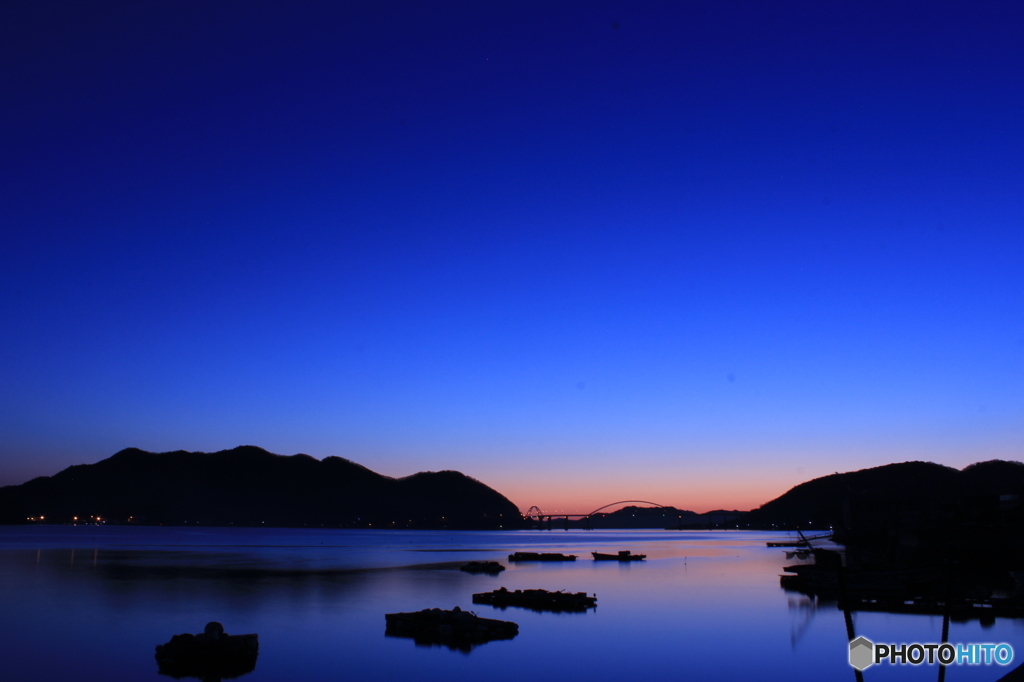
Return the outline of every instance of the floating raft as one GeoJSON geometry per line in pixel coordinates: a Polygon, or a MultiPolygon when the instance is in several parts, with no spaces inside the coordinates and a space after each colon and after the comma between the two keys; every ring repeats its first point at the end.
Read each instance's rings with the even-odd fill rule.
{"type": "Polygon", "coordinates": [[[628,550],[622,550],[615,554],[611,554],[595,552],[592,552],[593,559],[598,560],[636,561],[646,560],[646,555],[642,554],[633,554],[628,550]]]}
{"type": "Polygon", "coordinates": [[[480,573],[497,574],[506,569],[503,565],[494,561],[472,561],[461,566],[460,570],[471,573],[480,573]]]}
{"type": "Polygon", "coordinates": [[[186,677],[196,677],[207,679],[238,677],[254,670],[259,648],[257,634],[231,635],[224,633],[223,626],[217,622],[209,622],[202,633],[193,635],[188,633],[173,636],[169,642],[157,646],[155,655],[160,673],[177,678],[186,677]]]}
{"type": "Polygon", "coordinates": [[[513,622],[483,618],[455,606],[451,611],[437,608],[423,610],[416,612],[386,614],[386,636],[410,637],[419,645],[445,645],[452,649],[470,650],[473,646],[494,640],[513,639],[518,633],[518,624],[513,622]]]}
{"type": "Polygon", "coordinates": [[[529,561],[576,561],[577,555],[567,555],[559,553],[516,552],[508,556],[508,561],[512,562],[529,561]]]}
{"type": "Polygon", "coordinates": [[[517,606],[529,608],[536,611],[561,612],[583,612],[590,608],[596,607],[596,596],[588,596],[585,592],[571,593],[560,591],[551,592],[543,589],[533,589],[509,591],[504,586],[499,589],[485,593],[473,594],[473,603],[490,605],[503,608],[509,606],[517,606]]]}

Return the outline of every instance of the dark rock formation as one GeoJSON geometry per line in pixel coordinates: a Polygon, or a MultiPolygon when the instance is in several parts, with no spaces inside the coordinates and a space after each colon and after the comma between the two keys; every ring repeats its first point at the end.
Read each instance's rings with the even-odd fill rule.
{"type": "Polygon", "coordinates": [[[211,622],[206,625],[204,632],[196,635],[187,633],[173,636],[168,643],[156,646],[155,656],[161,674],[177,678],[188,677],[197,677],[205,680],[238,677],[255,669],[259,646],[257,634],[227,635],[219,622],[211,622]]]}
{"type": "Polygon", "coordinates": [[[549,591],[542,589],[509,590],[503,587],[491,592],[473,594],[473,603],[490,605],[503,609],[509,606],[515,606],[522,607],[539,612],[584,612],[591,608],[596,608],[597,595],[591,596],[584,592],[569,593],[561,591],[549,591]]]}
{"type": "Polygon", "coordinates": [[[417,645],[425,646],[442,645],[454,650],[468,651],[475,646],[492,640],[513,639],[518,633],[518,624],[508,621],[483,618],[471,612],[463,611],[457,606],[449,611],[436,608],[414,612],[386,614],[386,636],[413,638],[417,645]]]}

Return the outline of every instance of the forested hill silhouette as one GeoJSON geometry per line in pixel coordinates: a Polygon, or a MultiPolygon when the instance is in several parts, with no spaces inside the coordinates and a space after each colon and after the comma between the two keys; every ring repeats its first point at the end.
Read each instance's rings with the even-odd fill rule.
{"type": "Polygon", "coordinates": [[[929,462],[913,461],[826,476],[797,485],[783,495],[750,512],[743,521],[753,527],[796,527],[826,529],[831,526],[849,532],[870,532],[898,523],[906,523],[908,515],[922,516],[931,523],[945,518],[954,523],[972,522],[990,523],[994,514],[1005,522],[1007,516],[1019,515],[1020,503],[1024,495],[1024,463],[1011,461],[994,460],[971,465],[961,470],[929,462]]]}
{"type": "Polygon", "coordinates": [[[334,456],[319,460],[304,454],[289,456],[276,455],[254,446],[241,446],[233,449],[212,453],[178,451],[156,454],[131,447],[95,464],[72,466],[53,476],[36,478],[21,485],[0,488],[0,523],[22,523],[45,515],[45,522],[87,522],[97,517],[110,522],[179,525],[205,525],[485,529],[522,527],[522,518],[515,504],[484,484],[456,471],[424,472],[398,479],[381,475],[346,459],[334,456]]]}

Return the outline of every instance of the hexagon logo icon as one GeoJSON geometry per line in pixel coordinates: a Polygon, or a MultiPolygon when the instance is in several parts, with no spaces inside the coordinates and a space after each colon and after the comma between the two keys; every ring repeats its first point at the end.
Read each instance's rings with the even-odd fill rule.
{"type": "Polygon", "coordinates": [[[862,671],[874,663],[874,643],[862,636],[850,641],[849,658],[850,665],[860,671],[862,671]]]}

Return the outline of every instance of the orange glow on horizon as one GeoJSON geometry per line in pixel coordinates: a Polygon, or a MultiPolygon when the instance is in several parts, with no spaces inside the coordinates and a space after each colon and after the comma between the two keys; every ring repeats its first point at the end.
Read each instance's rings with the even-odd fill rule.
{"type": "Polygon", "coordinates": [[[754,470],[745,470],[727,477],[705,469],[691,472],[667,471],[660,476],[649,471],[605,473],[599,472],[551,472],[530,475],[520,472],[507,476],[495,477],[485,482],[508,498],[524,513],[534,505],[546,514],[587,514],[616,501],[642,500],[659,505],[700,513],[718,510],[750,511],[782,495],[795,486],[820,474],[754,470]]]}
{"type": "MultiPolygon", "coordinates": [[[[706,486],[679,486],[675,488],[663,485],[649,486],[643,490],[632,491],[616,486],[597,489],[576,489],[553,486],[531,486],[527,490],[512,486],[500,491],[524,512],[534,505],[546,513],[587,514],[616,501],[641,500],[660,505],[700,513],[716,510],[733,510],[746,511],[754,509],[786,492],[791,486],[771,488],[767,486],[743,486],[711,488],[706,486]]],[[[650,506],[642,503],[636,506],[650,506]]],[[[615,511],[614,507],[606,511],[615,511]]]]}
{"type": "Polygon", "coordinates": [[[668,458],[650,454],[606,460],[595,458],[589,465],[581,466],[578,459],[554,458],[532,468],[497,467],[488,475],[471,474],[504,495],[524,513],[533,505],[550,514],[586,514],[618,500],[642,500],[698,513],[720,510],[750,511],[774,500],[800,484],[825,476],[909,461],[929,461],[959,469],[974,461],[989,459],[1018,459],[1000,452],[961,461],[908,450],[899,452],[831,453],[829,457],[801,452],[763,452],[756,457],[745,457],[732,453],[711,453],[700,458],[668,458]],[[837,467],[836,462],[840,455],[843,463],[837,467]]]}

